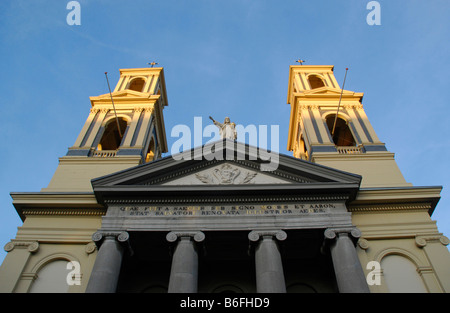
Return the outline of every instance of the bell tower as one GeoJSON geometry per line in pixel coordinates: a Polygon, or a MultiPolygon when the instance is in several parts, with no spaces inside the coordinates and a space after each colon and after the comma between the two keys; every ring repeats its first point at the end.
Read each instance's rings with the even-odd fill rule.
{"type": "Polygon", "coordinates": [[[162,153],[167,152],[167,143],[164,124],[163,109],[168,105],[163,68],[136,68],[132,69],[121,69],[119,80],[113,92],[94,97],[90,97],[91,107],[88,117],[73,146],[69,147],[67,154],[59,159],[59,165],[47,188],[42,189],[46,192],[57,191],[91,191],[91,179],[155,160],[161,157],[162,153]]]}
{"type": "Polygon", "coordinates": [[[405,180],[394,159],[394,154],[387,150],[384,143],[380,141],[365,113],[362,102],[363,93],[342,90],[335,77],[333,71],[334,67],[327,65],[299,65],[290,67],[287,103],[291,104],[291,111],[287,149],[293,152],[294,157],[331,167],[363,176],[362,187],[375,187],[380,186],[389,187],[412,186],[405,180]]]}

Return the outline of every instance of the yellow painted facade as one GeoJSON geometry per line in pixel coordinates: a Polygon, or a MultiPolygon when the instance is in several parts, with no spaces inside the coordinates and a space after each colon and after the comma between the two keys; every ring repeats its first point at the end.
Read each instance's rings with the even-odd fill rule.
{"type": "MultiPolygon", "coordinates": [[[[81,270],[82,275],[89,275],[95,261],[96,249],[91,237],[101,224],[101,218],[104,213],[104,209],[100,207],[92,194],[79,193],[70,195],[36,193],[34,194],[13,194],[13,203],[23,220],[23,225],[19,228],[15,238],[6,244],[4,248],[8,253],[0,269],[0,292],[32,292],[32,286],[34,282],[39,283],[38,272],[49,263],[56,260],[75,261],[82,265],[81,270]]],[[[66,292],[84,292],[86,287],[82,278],[81,285],[69,286],[60,280],[50,292],[61,292],[56,288],[67,287],[66,292]]],[[[35,292],[42,292],[40,289],[35,292]]]]}
{"type": "Polygon", "coordinates": [[[291,106],[291,113],[287,149],[293,152],[295,157],[305,159],[309,161],[363,176],[362,187],[375,187],[379,186],[388,187],[412,186],[406,182],[395,161],[394,154],[386,150],[383,143],[378,138],[364,111],[362,103],[363,93],[353,92],[341,89],[334,76],[333,66],[304,66],[291,66],[289,75],[288,102],[291,106]],[[331,135],[332,127],[328,128],[326,120],[329,119],[334,122],[333,116],[338,115],[338,119],[344,121],[355,140],[354,144],[342,145],[335,144],[331,135]],[[322,81],[312,89],[311,78],[322,81]]]}
{"type": "Polygon", "coordinates": [[[362,104],[363,94],[341,89],[333,74],[333,66],[312,66],[300,65],[290,67],[287,103],[291,104],[291,113],[287,149],[292,151],[295,157],[362,176],[361,188],[356,199],[348,208],[352,215],[353,224],[363,232],[357,246],[359,258],[367,276],[376,268],[363,266],[374,260],[380,264],[381,284],[368,285],[372,292],[450,292],[450,254],[446,247],[449,243],[449,239],[437,230],[436,223],[430,216],[440,198],[441,187],[415,187],[405,180],[394,159],[394,153],[388,151],[378,137],[370,123],[362,104]],[[333,121],[336,115],[347,126],[345,136],[354,139],[346,142],[332,136],[333,127],[326,121],[333,121]],[[396,280],[391,277],[409,267],[412,280],[402,279],[401,274],[396,280]],[[390,258],[395,261],[386,261],[383,269],[383,261],[390,258]]]}
{"type": "MultiPolygon", "coordinates": [[[[363,94],[341,89],[333,73],[333,66],[290,66],[287,102],[291,105],[291,113],[287,149],[293,152],[294,157],[362,176],[361,187],[355,199],[346,207],[352,215],[352,223],[363,233],[355,246],[365,275],[376,282],[368,285],[371,292],[450,292],[450,254],[446,247],[450,240],[437,230],[435,221],[430,217],[439,200],[441,187],[416,187],[405,180],[395,161],[393,153],[388,151],[378,137],[364,111],[362,102],[363,94]],[[334,136],[331,125],[338,126],[340,133],[334,136]],[[399,272],[404,278],[394,278],[399,272]]],[[[101,228],[105,209],[97,200],[92,190],[91,179],[127,169],[159,158],[167,149],[163,110],[168,104],[163,69],[159,68],[121,69],[119,80],[112,94],[114,103],[109,94],[90,98],[92,107],[85,124],[75,142],[66,155],[59,159],[59,165],[48,186],[37,193],[12,193],[13,203],[23,222],[16,235],[4,248],[8,253],[0,269],[0,292],[84,292],[98,252],[91,235],[101,228]],[[68,285],[65,281],[49,282],[43,272],[47,265],[58,266],[54,260],[76,261],[81,267],[81,284],[68,285]],[[119,139],[114,131],[119,129],[123,131],[119,139]],[[114,128],[117,120],[123,121],[120,125],[114,128]],[[111,139],[105,139],[111,131],[111,139]]]]}
{"type": "Polygon", "coordinates": [[[167,143],[164,123],[163,108],[168,105],[163,68],[143,68],[139,69],[120,69],[120,79],[112,93],[90,98],[91,108],[88,118],[73,146],[69,148],[69,153],[59,159],[59,165],[47,188],[41,190],[45,192],[68,191],[78,191],[83,192],[92,191],[90,180],[94,178],[132,167],[141,164],[146,161],[151,140],[160,144],[157,148],[156,157],[160,157],[162,153],[167,151],[167,143]],[[116,123],[116,118],[126,121],[126,128],[124,127],[123,137],[117,146],[118,149],[104,149],[99,142],[100,135],[107,130],[107,125],[116,123]]]}
{"type": "Polygon", "coordinates": [[[120,78],[112,94],[106,94],[90,98],[91,108],[88,117],[75,142],[68,150],[67,154],[59,159],[59,164],[48,186],[37,193],[12,193],[13,203],[23,222],[15,238],[3,247],[8,253],[0,269],[0,292],[84,292],[96,256],[97,250],[91,235],[101,227],[102,216],[106,213],[104,207],[98,204],[92,191],[91,179],[132,167],[160,158],[162,153],[167,152],[167,143],[164,122],[163,109],[168,105],[163,68],[158,68],[120,69],[120,78]],[[64,280],[48,283],[37,274],[54,260],[77,261],[81,266],[81,285],[68,285],[64,280]],[[119,120],[127,122],[121,138],[118,138],[114,149],[104,150],[100,145],[108,130],[108,125],[116,126],[116,115],[119,120]],[[34,288],[32,284],[42,286],[34,288]]]}

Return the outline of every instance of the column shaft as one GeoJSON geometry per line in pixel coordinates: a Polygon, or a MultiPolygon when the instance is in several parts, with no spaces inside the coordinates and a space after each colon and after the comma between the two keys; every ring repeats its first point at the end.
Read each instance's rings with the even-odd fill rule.
{"type": "Polygon", "coordinates": [[[352,240],[347,232],[341,232],[336,235],[335,239],[331,244],[330,249],[335,273],[339,291],[341,293],[366,293],[370,292],[367,283],[366,278],[363,271],[352,240]]]}
{"type": "Polygon", "coordinates": [[[132,142],[132,140],[135,134],[136,128],[138,124],[139,119],[142,111],[140,108],[135,108],[134,111],[132,120],[130,124],[129,129],[125,138],[123,142],[123,147],[130,147],[132,142]]]}
{"type": "Polygon", "coordinates": [[[312,120],[315,117],[311,117],[311,115],[307,106],[305,106],[300,108],[301,110],[301,117],[303,121],[304,129],[306,134],[305,134],[308,139],[310,145],[319,143],[319,141],[316,133],[314,127],[312,120]]]}
{"type": "Polygon", "coordinates": [[[91,124],[94,120],[95,117],[97,113],[97,110],[92,109],[81,131],[78,136],[76,141],[73,147],[80,147],[83,140],[87,134],[89,127],[90,129],[91,124]]]}
{"type": "Polygon", "coordinates": [[[277,243],[272,236],[263,236],[255,250],[256,281],[257,293],[286,293],[286,288],[281,257],[277,243]]]}
{"type": "Polygon", "coordinates": [[[277,242],[277,240],[284,240],[287,238],[287,234],[281,230],[266,230],[262,231],[251,231],[248,236],[249,240],[256,243],[255,252],[256,285],[257,293],[286,293],[286,288],[281,256],[277,242]]]}
{"type": "Polygon", "coordinates": [[[202,232],[170,232],[166,237],[169,242],[176,242],[176,244],[173,255],[168,291],[170,293],[196,293],[198,288],[198,254],[196,244],[196,242],[200,242],[204,240],[205,236],[202,232]]]}
{"type": "Polygon", "coordinates": [[[83,147],[87,147],[91,148],[94,143],[94,141],[97,136],[103,122],[108,112],[108,110],[106,109],[102,109],[98,114],[98,118],[92,122],[96,122],[95,123],[86,141],[83,145],[83,147]]]}
{"type": "Polygon", "coordinates": [[[146,131],[149,129],[150,125],[151,118],[153,113],[153,107],[148,107],[144,108],[144,112],[141,114],[144,114],[141,126],[140,127],[138,135],[137,133],[137,138],[135,143],[134,146],[136,146],[141,147],[145,145],[144,140],[148,132],[146,131]]]}
{"type": "Polygon", "coordinates": [[[194,242],[192,241],[190,237],[181,237],[176,246],[173,257],[168,292],[171,293],[196,293],[198,285],[198,257],[194,242]]]}
{"type": "Polygon", "coordinates": [[[123,252],[123,248],[114,236],[107,236],[104,240],[98,252],[92,272],[87,286],[86,293],[113,293],[116,291],[122,260],[123,252]]]}
{"type": "Polygon", "coordinates": [[[369,139],[367,138],[366,134],[363,129],[358,118],[357,117],[353,108],[351,107],[347,107],[346,110],[351,119],[354,126],[357,132],[362,144],[365,144],[370,143],[369,139]]]}

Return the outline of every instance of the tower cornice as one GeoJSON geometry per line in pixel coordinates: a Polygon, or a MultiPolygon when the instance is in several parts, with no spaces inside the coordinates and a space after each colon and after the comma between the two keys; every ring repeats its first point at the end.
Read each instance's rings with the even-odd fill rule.
{"type": "Polygon", "coordinates": [[[120,75],[139,75],[150,74],[155,75],[153,74],[161,75],[163,72],[163,67],[155,67],[151,68],[147,67],[148,68],[135,68],[119,69],[120,75]]]}
{"type": "Polygon", "coordinates": [[[113,100],[115,105],[127,105],[133,107],[148,104],[153,104],[157,102],[161,97],[161,95],[155,95],[148,93],[144,93],[128,90],[114,92],[111,94],[105,94],[98,96],[90,97],[91,105],[92,107],[102,105],[112,106],[111,96],[112,94],[113,100]]]}

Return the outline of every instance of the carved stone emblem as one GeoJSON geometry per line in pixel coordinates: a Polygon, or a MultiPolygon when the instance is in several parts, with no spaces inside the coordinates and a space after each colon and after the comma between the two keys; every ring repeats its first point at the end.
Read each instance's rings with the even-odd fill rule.
{"type": "Polygon", "coordinates": [[[199,173],[195,174],[196,178],[202,182],[206,184],[247,184],[251,183],[252,179],[259,173],[255,172],[251,172],[243,173],[239,168],[231,166],[230,164],[224,164],[218,168],[217,168],[206,173],[199,173]]]}

